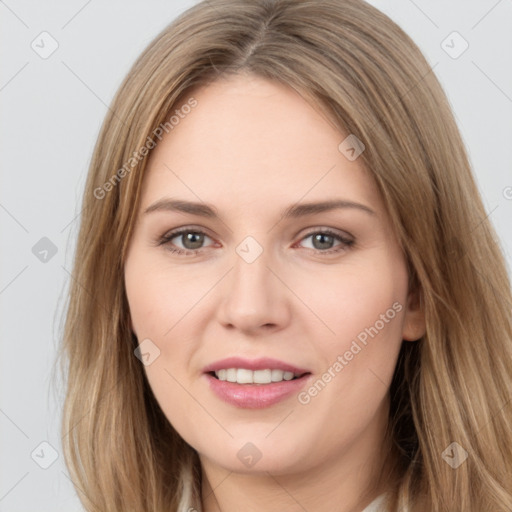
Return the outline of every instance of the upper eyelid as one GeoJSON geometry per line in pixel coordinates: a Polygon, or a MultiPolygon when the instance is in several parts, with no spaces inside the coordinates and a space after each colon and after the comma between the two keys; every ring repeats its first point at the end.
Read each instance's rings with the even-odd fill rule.
{"type": "Polygon", "coordinates": [[[180,228],[176,228],[175,230],[171,230],[165,233],[161,238],[174,238],[183,234],[192,232],[206,235],[213,240],[214,238],[209,232],[202,228],[198,228],[185,226],[180,228]]]}

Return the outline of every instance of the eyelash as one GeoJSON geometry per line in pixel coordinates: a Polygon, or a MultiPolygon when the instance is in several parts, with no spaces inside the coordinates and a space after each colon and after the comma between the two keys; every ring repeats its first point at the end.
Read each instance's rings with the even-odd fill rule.
{"type": "MultiPolygon", "coordinates": [[[[172,253],[188,256],[197,255],[203,248],[188,250],[184,250],[176,247],[172,248],[170,243],[173,238],[187,233],[191,233],[208,236],[206,232],[196,229],[184,227],[176,230],[162,236],[157,242],[158,246],[169,244],[168,250],[172,253]]],[[[318,234],[329,235],[341,242],[337,247],[326,250],[310,249],[318,254],[325,255],[337,253],[350,248],[354,245],[355,240],[347,238],[328,228],[311,231],[299,240],[301,241],[313,235],[318,234]]]]}

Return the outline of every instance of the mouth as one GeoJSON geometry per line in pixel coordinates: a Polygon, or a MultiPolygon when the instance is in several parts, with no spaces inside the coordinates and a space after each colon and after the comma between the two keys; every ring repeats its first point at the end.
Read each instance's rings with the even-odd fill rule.
{"type": "Polygon", "coordinates": [[[297,394],[312,380],[313,376],[310,371],[277,359],[264,357],[257,359],[250,359],[239,357],[230,357],[215,362],[203,368],[203,375],[210,389],[216,397],[233,406],[244,409],[262,409],[286,400],[297,394]]]}
{"type": "Polygon", "coordinates": [[[266,369],[254,371],[242,368],[227,368],[207,372],[203,374],[210,389],[217,398],[226,403],[239,409],[264,409],[297,396],[310,382],[313,377],[311,372],[296,373],[273,369],[266,369]]]}

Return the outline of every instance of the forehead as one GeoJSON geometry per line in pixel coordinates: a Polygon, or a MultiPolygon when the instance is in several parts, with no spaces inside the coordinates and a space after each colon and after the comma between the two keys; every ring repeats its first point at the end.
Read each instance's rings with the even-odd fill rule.
{"type": "Polygon", "coordinates": [[[164,194],[211,202],[237,201],[249,208],[252,203],[270,205],[274,201],[284,200],[296,202],[307,195],[307,200],[325,199],[327,195],[361,201],[376,207],[380,200],[374,182],[360,160],[351,161],[339,150],[340,143],[349,135],[334,127],[318,109],[290,87],[251,75],[243,75],[220,80],[192,91],[189,97],[185,97],[183,104],[192,96],[198,104],[186,114],[181,114],[179,123],[158,143],[151,156],[144,182],[143,204],[164,194]]]}

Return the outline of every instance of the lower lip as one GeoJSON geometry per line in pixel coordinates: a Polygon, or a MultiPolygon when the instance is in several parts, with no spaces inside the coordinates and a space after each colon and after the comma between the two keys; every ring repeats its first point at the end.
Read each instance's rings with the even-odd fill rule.
{"type": "Polygon", "coordinates": [[[290,395],[298,393],[305,385],[311,374],[307,374],[297,379],[266,384],[241,384],[224,381],[218,379],[209,374],[205,374],[211,388],[218,397],[228,403],[240,408],[257,409],[261,409],[275,404],[289,397],[290,395]]]}

